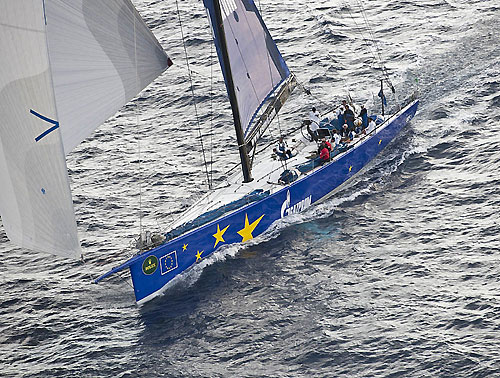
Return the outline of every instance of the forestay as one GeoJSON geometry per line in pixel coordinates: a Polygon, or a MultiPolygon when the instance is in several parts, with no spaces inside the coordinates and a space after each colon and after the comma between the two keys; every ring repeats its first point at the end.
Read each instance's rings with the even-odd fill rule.
{"type": "Polygon", "coordinates": [[[47,35],[57,108],[61,127],[64,149],[67,154],[94,130],[155,79],[172,63],[129,0],[46,0],[47,35]]]}
{"type": "Polygon", "coordinates": [[[77,259],[81,254],[67,172],[65,155],[102,123],[158,76],[172,63],[153,35],[146,26],[129,0],[25,0],[4,2],[0,15],[0,50],[3,56],[0,68],[0,213],[5,230],[11,241],[23,247],[77,259]]]}
{"type": "MultiPolygon", "coordinates": [[[[235,89],[242,128],[245,136],[251,132],[253,119],[262,105],[268,97],[290,74],[289,70],[252,0],[220,0],[223,19],[223,26],[235,89]]],[[[215,37],[215,41],[222,70],[227,83],[227,69],[224,65],[221,55],[221,47],[217,29],[213,24],[215,19],[214,8],[214,0],[203,0],[208,12],[215,37]]]]}

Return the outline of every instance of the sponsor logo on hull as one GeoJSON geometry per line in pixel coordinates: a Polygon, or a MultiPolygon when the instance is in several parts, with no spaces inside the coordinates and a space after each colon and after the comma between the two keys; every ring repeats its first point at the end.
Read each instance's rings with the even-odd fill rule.
{"type": "Polygon", "coordinates": [[[144,274],[149,275],[153,274],[156,270],[158,267],[158,260],[156,256],[152,255],[147,257],[144,261],[142,265],[142,270],[144,274]]]}
{"type": "Polygon", "coordinates": [[[288,190],[287,192],[287,198],[283,203],[281,209],[281,218],[290,215],[299,213],[303,211],[307,208],[311,206],[312,202],[312,197],[311,195],[303,199],[292,206],[290,206],[291,202],[290,196],[290,192],[288,190]]]}

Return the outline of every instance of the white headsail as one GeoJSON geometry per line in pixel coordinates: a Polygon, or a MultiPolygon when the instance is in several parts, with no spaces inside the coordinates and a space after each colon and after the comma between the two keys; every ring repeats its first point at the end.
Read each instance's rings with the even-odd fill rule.
{"type": "Polygon", "coordinates": [[[2,56],[0,64],[0,214],[8,237],[15,243],[25,248],[43,251],[62,256],[78,258],[81,254],[66,166],[65,155],[94,129],[152,81],[169,65],[170,61],[128,0],[24,0],[4,2],[0,14],[0,49],[2,56]]]}
{"type": "Polygon", "coordinates": [[[43,5],[41,1],[33,0],[4,2],[0,15],[0,50],[2,54],[0,70],[0,211],[4,227],[9,238],[15,243],[25,248],[47,251],[59,255],[70,257],[79,257],[80,250],[64,155],[53,92],[46,44],[43,5]]]}
{"type": "Polygon", "coordinates": [[[47,34],[50,60],[57,106],[64,148],[67,154],[106,120],[162,73],[172,63],[137,11],[129,0],[46,0],[47,34]]]}

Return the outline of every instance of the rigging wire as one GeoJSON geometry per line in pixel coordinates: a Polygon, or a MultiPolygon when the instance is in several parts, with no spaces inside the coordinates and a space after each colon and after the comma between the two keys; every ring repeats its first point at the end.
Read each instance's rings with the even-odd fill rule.
{"type": "MultiPolygon", "coordinates": [[[[267,61],[268,65],[269,77],[271,82],[271,86],[273,84],[272,73],[271,61],[269,51],[267,51],[267,61]]],[[[279,112],[276,113],[277,122],[279,133],[279,137],[283,136],[283,132],[281,127],[280,118],[279,112]]],[[[252,164],[254,159],[254,158],[257,148],[257,144],[258,140],[256,139],[254,147],[253,145],[254,150],[252,158],[252,164]]],[[[259,11],[262,17],[263,17],[263,13],[262,6],[260,0],[259,1],[259,11]]],[[[286,159],[285,162],[285,167],[287,170],[286,165],[286,159]]],[[[291,71],[290,74],[292,74],[291,71]]]]}
{"type": "MultiPolygon", "coordinates": [[[[377,59],[373,51],[372,45],[369,42],[367,38],[365,38],[364,34],[361,27],[359,26],[354,17],[350,9],[350,5],[345,2],[344,1],[343,6],[348,9],[349,14],[355,26],[354,30],[359,32],[366,45],[370,51],[371,54],[375,62],[377,59]]],[[[347,98],[349,103],[353,108],[353,110],[355,110],[354,105],[349,88],[348,84],[344,77],[341,77],[342,81],[347,89],[347,98]]],[[[342,16],[341,12],[337,10],[337,14],[338,13],[342,16]]],[[[363,57],[362,53],[357,55],[363,57]]],[[[361,61],[364,59],[360,59],[361,61]]]]}
{"type": "MultiPolygon", "coordinates": [[[[367,38],[363,32],[363,27],[358,24],[354,16],[351,11],[349,4],[348,4],[344,2],[344,6],[346,7],[351,18],[353,23],[355,26],[354,30],[360,34],[362,38],[369,50],[373,58],[373,60],[377,62],[383,73],[384,67],[382,61],[382,59],[380,53],[378,53],[378,59],[376,52],[373,48],[374,44],[373,35],[372,38],[371,44],[369,38],[367,38]]],[[[367,26],[368,28],[368,23],[367,26]]]]}
{"type": "Polygon", "coordinates": [[[376,39],[373,31],[370,25],[366,11],[361,0],[356,1],[363,19],[364,25],[364,29],[367,31],[368,39],[363,31],[363,27],[359,25],[351,11],[350,5],[345,0],[342,4],[347,10],[355,26],[354,30],[360,34],[371,55],[380,68],[382,74],[383,80],[385,80],[394,96],[396,104],[401,108],[395,89],[392,83],[386,65],[385,67],[383,56],[379,45],[376,39]]]}
{"type": "Polygon", "coordinates": [[[210,100],[210,181],[213,186],[213,145],[214,123],[213,98],[213,57],[215,42],[213,34],[209,23],[207,23],[209,32],[211,36],[212,40],[210,54],[210,62],[209,60],[210,68],[210,94],[209,92],[210,100]]]}
{"type": "MultiPolygon", "coordinates": [[[[141,135],[139,129],[139,100],[137,97],[136,102],[135,110],[136,120],[136,131],[138,148],[139,162],[139,218],[139,237],[142,238],[143,223],[142,222],[143,215],[142,208],[142,164],[141,145],[140,141],[141,135]]],[[[133,14],[134,22],[134,45],[135,67],[135,71],[136,91],[139,91],[138,73],[137,54],[137,43],[136,22],[136,18],[133,14]]],[[[142,242],[139,250],[142,252],[142,242]]]]}
{"type": "Polygon", "coordinates": [[[379,63],[382,69],[382,73],[385,77],[386,80],[392,91],[394,91],[394,89],[390,79],[388,71],[383,61],[381,50],[378,42],[369,23],[369,21],[365,9],[361,0],[358,0],[359,7],[369,34],[370,34],[371,40],[374,46],[379,59],[379,63]]]}
{"type": "MultiPolygon", "coordinates": [[[[346,8],[355,26],[354,31],[362,35],[361,36],[371,55],[380,68],[384,79],[386,81],[395,97],[396,103],[399,104],[395,89],[390,79],[388,71],[384,63],[380,48],[376,40],[372,29],[368,21],[368,17],[365,9],[361,1],[362,0],[357,0],[363,19],[365,26],[370,38],[367,38],[363,32],[363,27],[357,23],[349,5],[346,1],[342,2],[342,6],[346,8]]],[[[307,95],[312,97],[317,102],[328,108],[331,106],[312,94],[310,90],[306,88],[304,84],[297,79],[297,86],[307,95]]],[[[352,102],[351,95],[345,80],[342,76],[341,78],[347,90],[348,94],[347,98],[352,102]]],[[[328,114],[336,110],[337,107],[334,107],[326,113],[324,115],[328,114]]],[[[332,61],[335,61],[327,51],[326,54],[332,61]]],[[[342,15],[340,11],[337,12],[342,15]]]]}
{"type": "MultiPolygon", "coordinates": [[[[372,45],[375,49],[375,53],[371,52],[376,60],[378,56],[378,61],[383,74],[388,77],[387,70],[383,62],[382,54],[380,50],[380,47],[376,39],[372,29],[370,26],[367,15],[362,2],[358,0],[358,4],[368,33],[370,38],[371,38],[371,42],[370,49],[372,49],[372,45]]],[[[367,39],[364,36],[360,28],[363,38],[367,43],[367,39]]],[[[355,20],[350,11],[349,12],[355,23],[355,20]]]]}
{"type": "Polygon", "coordinates": [[[298,87],[308,96],[312,97],[315,101],[323,106],[328,109],[330,109],[323,113],[323,117],[324,116],[328,114],[337,110],[338,106],[333,106],[320,99],[320,98],[314,95],[296,76],[297,84],[298,87]]]}
{"type": "MultiPolygon", "coordinates": [[[[299,79],[297,74],[295,74],[296,79],[297,83],[297,87],[304,93],[308,96],[312,97],[315,102],[321,105],[325,108],[329,110],[323,113],[323,116],[331,113],[337,110],[339,106],[333,106],[330,104],[324,101],[312,93],[311,90],[306,87],[304,83],[300,80],[299,79]]],[[[347,88],[348,96],[350,99],[350,95],[347,84],[344,78],[342,76],[341,78],[345,88],[347,88]]],[[[327,56],[330,60],[335,61],[328,52],[325,52],[327,56]]],[[[307,5],[305,6],[310,9],[307,5]]],[[[312,14],[312,10],[311,8],[311,12],[312,14]]]]}
{"type": "Polygon", "coordinates": [[[398,104],[399,109],[401,109],[401,105],[397,96],[396,91],[392,83],[387,69],[383,61],[382,55],[380,51],[380,47],[378,42],[375,38],[373,31],[369,23],[368,17],[365,10],[364,6],[361,0],[358,0],[359,8],[361,9],[361,13],[364,19],[365,24],[367,29],[370,34],[374,46],[375,46],[379,59],[379,64],[381,67],[383,75],[390,89],[394,96],[396,104],[398,104]]]}
{"type": "Polygon", "coordinates": [[[380,67],[382,74],[385,80],[393,92],[394,93],[395,91],[393,86],[386,66],[385,67],[383,56],[378,42],[370,25],[366,11],[363,4],[361,0],[356,0],[365,25],[365,28],[368,34],[368,39],[363,32],[363,28],[357,23],[352,13],[348,4],[344,2],[345,7],[346,6],[356,28],[358,30],[369,49],[371,54],[380,67]]]}
{"type": "Polygon", "coordinates": [[[200,142],[207,179],[207,182],[209,189],[212,189],[212,184],[210,178],[206,156],[201,129],[200,121],[198,113],[194,91],[194,87],[191,73],[187,51],[183,29],[178,0],[176,0],[176,4],[179,23],[181,35],[183,43],[184,50],[186,63],[188,72],[192,97],[193,106],[194,106],[197,123],[200,142]]]}

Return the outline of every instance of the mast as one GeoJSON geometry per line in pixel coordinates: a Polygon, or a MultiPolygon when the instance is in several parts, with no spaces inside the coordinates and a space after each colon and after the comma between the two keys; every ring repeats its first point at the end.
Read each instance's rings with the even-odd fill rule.
{"type": "Polygon", "coordinates": [[[384,102],[383,85],[383,79],[381,79],[381,87],[380,94],[382,106],[382,114],[383,118],[385,116],[384,111],[384,102]]]}
{"type": "Polygon", "coordinates": [[[236,133],[243,173],[245,183],[251,182],[253,179],[251,176],[250,162],[242,128],[237,100],[231,69],[228,51],[227,50],[227,44],[224,31],[223,19],[219,0],[213,0],[215,17],[214,28],[217,28],[217,33],[219,37],[220,48],[222,57],[226,71],[226,82],[228,93],[233,115],[233,119],[236,133]]]}

